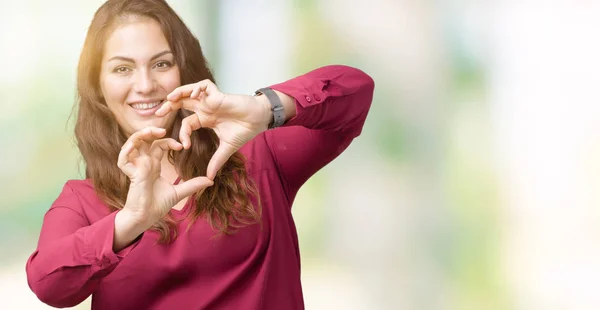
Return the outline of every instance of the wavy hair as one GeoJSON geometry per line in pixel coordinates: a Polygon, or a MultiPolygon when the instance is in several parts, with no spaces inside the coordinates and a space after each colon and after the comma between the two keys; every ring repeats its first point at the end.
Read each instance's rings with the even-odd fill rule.
{"type": "MultiPolygon", "coordinates": [[[[175,62],[179,67],[182,86],[205,79],[215,82],[198,40],[168,4],[162,0],[108,0],[97,10],[89,27],[79,61],[77,75],[77,99],[73,112],[76,116],[75,131],[76,144],[79,149],[86,167],[85,172],[86,178],[90,179],[99,198],[113,211],[122,209],[126,200],[130,181],[116,165],[120,149],[127,139],[105,101],[100,88],[100,76],[101,62],[105,43],[112,32],[120,25],[136,18],[149,18],[158,22],[174,54],[175,62]]],[[[255,185],[247,175],[245,164],[245,159],[241,153],[236,152],[217,174],[213,185],[200,194],[196,193],[189,197],[195,200],[195,207],[189,216],[192,222],[202,217],[215,229],[224,234],[230,234],[240,227],[259,222],[261,209],[259,196],[255,185]]],[[[193,132],[191,136],[192,148],[178,152],[170,151],[168,157],[183,180],[206,174],[208,162],[218,147],[219,140],[212,129],[203,128],[193,132]]],[[[168,214],[150,228],[160,233],[159,243],[168,243],[177,237],[176,220],[168,214]]],[[[182,119],[193,113],[182,109],[177,112],[173,128],[166,128],[172,138],[177,140],[182,119]]]]}

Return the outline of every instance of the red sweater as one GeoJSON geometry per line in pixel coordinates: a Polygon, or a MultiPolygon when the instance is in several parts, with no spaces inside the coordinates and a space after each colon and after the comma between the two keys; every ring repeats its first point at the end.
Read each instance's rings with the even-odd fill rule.
{"type": "MultiPolygon", "coordinates": [[[[262,230],[258,224],[245,227],[233,235],[215,237],[215,232],[202,218],[198,219],[186,234],[187,220],[180,222],[178,238],[170,244],[157,244],[158,233],[148,230],[135,243],[116,253],[112,251],[115,216],[97,196],[89,180],[70,180],[45,215],[37,248],[26,262],[28,284],[41,301],[55,307],[70,307],[79,304],[92,294],[92,309],[245,309],[264,309],[283,310],[304,308],[300,277],[300,259],[297,234],[291,211],[292,203],[298,190],[307,179],[339,155],[360,133],[372,101],[374,82],[367,74],[351,67],[335,65],[323,67],[280,84],[271,87],[295,98],[297,114],[282,127],[261,133],[240,150],[247,158],[248,175],[256,182],[262,203],[262,230]]],[[[193,199],[180,211],[170,210],[175,217],[183,218],[193,205],[193,199]]]]}

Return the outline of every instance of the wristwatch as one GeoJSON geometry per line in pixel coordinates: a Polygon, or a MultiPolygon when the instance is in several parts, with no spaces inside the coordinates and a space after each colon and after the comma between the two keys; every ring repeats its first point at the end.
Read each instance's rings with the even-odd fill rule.
{"type": "Polygon", "coordinates": [[[273,120],[269,124],[268,128],[271,129],[279,127],[284,124],[285,120],[285,114],[283,106],[280,99],[275,92],[271,89],[267,87],[268,88],[261,88],[255,92],[255,96],[263,94],[266,96],[271,105],[271,109],[273,113],[273,120]]]}

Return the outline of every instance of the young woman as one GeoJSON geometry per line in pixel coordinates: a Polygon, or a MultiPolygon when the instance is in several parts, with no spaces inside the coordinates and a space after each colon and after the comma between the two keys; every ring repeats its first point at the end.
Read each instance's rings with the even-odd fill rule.
{"type": "Polygon", "coordinates": [[[335,158],[360,134],[372,100],[374,81],[359,69],[338,65],[323,67],[276,85],[260,89],[255,96],[224,94],[216,86],[197,39],[164,0],[109,0],[100,7],[92,20],[78,66],[77,86],[78,96],[75,135],[86,166],[86,180],[69,180],[45,216],[37,248],[30,257],[26,266],[29,286],[41,301],[56,307],[73,307],[92,295],[92,309],[304,309],[300,278],[300,260],[297,236],[291,213],[292,202],[301,185],[317,171],[335,158]]]}

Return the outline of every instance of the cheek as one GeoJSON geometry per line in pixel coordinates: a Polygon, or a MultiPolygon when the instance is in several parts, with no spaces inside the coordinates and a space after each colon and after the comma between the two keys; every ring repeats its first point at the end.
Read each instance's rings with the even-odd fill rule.
{"type": "Polygon", "coordinates": [[[176,69],[174,70],[169,71],[169,74],[165,75],[162,81],[163,87],[169,92],[182,85],[181,84],[180,79],[179,70],[176,69]]]}
{"type": "Polygon", "coordinates": [[[105,99],[110,108],[112,106],[120,105],[125,102],[126,97],[128,92],[128,89],[124,81],[113,79],[105,79],[102,84],[102,91],[105,99]]]}

